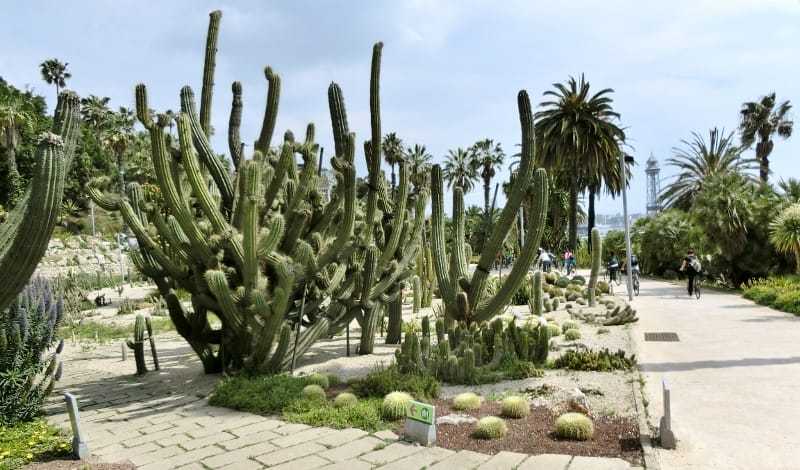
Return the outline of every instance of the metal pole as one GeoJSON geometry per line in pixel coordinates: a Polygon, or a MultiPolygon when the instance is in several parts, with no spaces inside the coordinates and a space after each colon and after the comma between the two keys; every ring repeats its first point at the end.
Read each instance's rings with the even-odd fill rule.
{"type": "Polygon", "coordinates": [[[120,233],[117,238],[119,262],[120,266],[120,271],[122,279],[123,285],[125,281],[125,266],[123,258],[122,247],[122,240],[125,234],[120,233]]]}
{"type": "Polygon", "coordinates": [[[630,267],[629,265],[632,253],[629,226],[627,203],[627,194],[626,190],[627,182],[627,173],[625,165],[625,153],[620,151],[620,168],[622,179],[622,192],[623,204],[624,226],[624,231],[626,247],[626,251],[628,263],[626,279],[626,284],[629,300],[629,301],[633,301],[633,293],[632,278],[630,274],[630,267]]]}
{"type": "Polygon", "coordinates": [[[92,235],[92,243],[91,241],[93,256],[97,262],[96,243],[95,239],[96,237],[95,214],[93,200],[90,199],[90,211],[91,215],[92,235]]]}
{"type": "Polygon", "coordinates": [[[294,346],[292,354],[292,358],[291,367],[290,373],[293,373],[295,367],[297,343],[298,343],[301,325],[304,314],[305,303],[307,290],[307,285],[305,285],[303,295],[301,302],[301,306],[297,323],[296,332],[294,342],[294,346]]]}

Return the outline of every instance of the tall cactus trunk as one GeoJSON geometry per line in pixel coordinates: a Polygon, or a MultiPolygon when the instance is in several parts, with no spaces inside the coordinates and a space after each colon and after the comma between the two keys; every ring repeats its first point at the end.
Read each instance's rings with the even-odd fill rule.
{"type": "Polygon", "coordinates": [[[592,231],[595,226],[596,215],[595,212],[595,203],[596,191],[594,186],[590,186],[589,189],[588,203],[587,224],[587,231],[588,247],[591,252],[592,246],[592,242],[591,235],[592,231]]]}
{"type": "Polygon", "coordinates": [[[578,193],[577,182],[574,175],[570,183],[569,202],[569,243],[570,249],[577,249],[577,225],[578,203],[578,193]]]}
{"type": "Polygon", "coordinates": [[[591,254],[592,260],[590,277],[588,285],[589,306],[594,307],[596,303],[596,288],[599,276],[601,262],[602,248],[602,242],[598,228],[594,228],[591,233],[591,243],[592,249],[591,254]]]}
{"type": "Polygon", "coordinates": [[[402,298],[399,294],[396,299],[390,302],[388,306],[388,323],[386,336],[385,340],[386,344],[400,344],[402,333],[402,298]]]}
{"type": "Polygon", "coordinates": [[[378,330],[379,323],[382,319],[383,315],[383,307],[376,307],[365,312],[364,316],[364,320],[361,325],[361,333],[358,350],[359,355],[373,354],[376,335],[378,330]]]}

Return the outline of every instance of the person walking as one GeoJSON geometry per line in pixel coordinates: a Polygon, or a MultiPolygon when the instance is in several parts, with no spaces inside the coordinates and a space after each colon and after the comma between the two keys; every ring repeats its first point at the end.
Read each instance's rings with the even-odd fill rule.
{"type": "Polygon", "coordinates": [[[700,274],[702,270],[702,266],[693,249],[690,248],[687,252],[687,256],[683,258],[680,271],[685,273],[687,276],[687,287],[688,295],[691,296],[694,294],[696,276],[700,274]]]}

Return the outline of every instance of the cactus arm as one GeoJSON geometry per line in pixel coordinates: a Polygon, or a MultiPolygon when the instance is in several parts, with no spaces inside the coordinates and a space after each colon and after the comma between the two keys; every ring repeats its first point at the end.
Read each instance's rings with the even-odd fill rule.
{"type": "Polygon", "coordinates": [[[546,222],[548,190],[546,170],[538,169],[535,174],[532,189],[535,193],[528,224],[525,243],[515,265],[499,290],[488,302],[480,304],[476,310],[474,317],[478,322],[488,320],[502,311],[520,285],[524,281],[530,265],[535,260],[546,222]]]}
{"type": "Polygon", "coordinates": [[[214,81],[219,25],[222,15],[221,11],[217,10],[210,13],[205,55],[203,74],[203,81],[201,97],[200,120],[204,134],[207,136],[211,136],[211,109],[214,81]]]}
{"type": "Polygon", "coordinates": [[[229,211],[233,203],[234,194],[233,183],[227,170],[223,164],[222,160],[215,154],[210,144],[208,136],[203,130],[199,121],[195,110],[194,95],[192,89],[188,86],[184,86],[181,90],[181,111],[188,115],[193,141],[202,162],[208,169],[221,194],[224,208],[229,211]]]}
{"type": "Polygon", "coordinates": [[[406,209],[409,186],[408,176],[405,162],[399,162],[399,184],[396,195],[396,203],[393,209],[393,216],[390,237],[383,249],[381,256],[378,262],[379,272],[395,256],[401,237],[403,224],[406,219],[407,212],[406,209]]]}
{"type": "Polygon", "coordinates": [[[287,174],[290,168],[294,163],[293,149],[291,144],[284,143],[281,152],[280,157],[269,185],[267,187],[264,198],[264,206],[265,210],[269,210],[272,206],[279,192],[285,185],[287,178],[287,174]]]}
{"type": "Polygon", "coordinates": [[[588,284],[589,304],[590,308],[596,306],[596,288],[600,270],[602,247],[602,238],[601,240],[599,229],[593,228],[591,233],[592,249],[592,261],[590,277],[588,284]]]}
{"type": "Polygon", "coordinates": [[[242,87],[240,82],[236,81],[232,85],[232,92],[233,96],[229,121],[228,138],[229,149],[234,167],[237,171],[243,158],[240,131],[243,105],[242,100],[242,87]]]}
{"type": "MultiPolygon", "coordinates": [[[[516,218],[520,206],[528,190],[534,170],[534,143],[533,117],[528,93],[523,90],[518,93],[518,105],[522,137],[521,162],[518,172],[516,181],[489,239],[485,245],[472,278],[469,295],[471,305],[477,305],[482,299],[490,267],[516,218]]],[[[524,265],[526,271],[531,263],[524,265]]],[[[537,214],[534,218],[538,218],[537,214]]]]}
{"type": "Polygon", "coordinates": [[[381,58],[383,44],[379,42],[374,45],[372,58],[370,84],[370,95],[371,137],[367,161],[368,165],[368,186],[370,190],[367,196],[364,221],[366,228],[364,232],[364,243],[367,244],[372,240],[373,234],[372,228],[376,221],[381,158],[381,139],[380,102],[379,89],[381,58]]]}
{"type": "Polygon", "coordinates": [[[266,67],[264,73],[268,83],[268,90],[266,106],[262,126],[259,137],[255,144],[255,150],[259,151],[266,155],[269,149],[274,131],[280,99],[280,95],[281,83],[280,78],[270,67],[266,67]]]}
{"type": "Polygon", "coordinates": [[[450,305],[455,300],[455,286],[450,276],[447,265],[447,252],[445,248],[444,218],[443,199],[443,188],[441,168],[438,164],[432,167],[431,178],[432,206],[431,225],[432,238],[431,249],[433,256],[435,272],[442,297],[446,305],[450,305]]]}
{"type": "Polygon", "coordinates": [[[228,285],[228,281],[224,272],[219,270],[208,270],[205,274],[205,278],[208,285],[209,289],[219,304],[221,312],[224,316],[223,321],[226,321],[236,334],[243,334],[245,330],[246,326],[245,318],[237,304],[237,300],[234,296],[228,285]]]}
{"type": "Polygon", "coordinates": [[[452,254],[450,259],[451,267],[451,271],[456,281],[467,278],[468,272],[468,268],[466,264],[466,256],[465,247],[466,243],[465,230],[465,218],[463,194],[463,189],[456,185],[453,189],[453,224],[455,232],[452,244],[452,254]]]}
{"type": "Polygon", "coordinates": [[[318,258],[318,265],[323,266],[338,258],[347,243],[351,241],[353,230],[355,224],[356,202],[356,186],[355,181],[356,177],[353,162],[355,147],[355,135],[351,133],[346,138],[345,158],[336,163],[335,169],[341,173],[343,185],[341,189],[344,195],[343,217],[339,222],[339,226],[335,240],[322,255],[318,258]]]}
{"type": "Polygon", "coordinates": [[[170,276],[176,279],[180,279],[185,278],[188,274],[188,270],[180,264],[175,262],[165,254],[154,240],[150,236],[142,224],[140,219],[136,215],[134,210],[128,202],[123,200],[120,204],[120,212],[127,225],[130,227],[139,242],[148,253],[153,256],[156,260],[170,276]]]}

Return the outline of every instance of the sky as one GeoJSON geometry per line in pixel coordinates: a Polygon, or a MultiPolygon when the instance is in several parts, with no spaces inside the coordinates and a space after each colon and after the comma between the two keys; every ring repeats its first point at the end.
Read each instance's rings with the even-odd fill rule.
{"type": "MultiPolygon", "coordinates": [[[[553,84],[584,73],[593,90],[612,87],[614,103],[637,163],[629,191],[630,212],[644,212],[646,202],[644,164],[651,153],[661,162],[663,186],[673,173],[665,162],[674,148],[695,131],[705,135],[713,126],[735,131],[740,106],[775,90],[779,99],[800,102],[800,0],[752,0],[588,1],[550,2],[526,0],[486,1],[389,1],[367,0],[228,1],[174,0],[153,3],[140,0],[87,0],[79,2],[25,0],[5,3],[0,31],[0,76],[13,84],[30,87],[54,103],[54,89],[41,80],[38,64],[51,56],[69,63],[69,87],[82,95],[110,96],[112,105],[133,107],[135,83],[147,84],[152,107],[159,111],[179,108],[179,89],[187,83],[200,93],[208,12],[222,9],[212,120],[215,150],[227,153],[226,133],[233,80],[241,81],[244,89],[243,142],[255,141],[262,121],[266,91],[263,69],[269,65],[282,76],[282,92],[275,139],[288,129],[301,136],[308,122],[314,122],[327,159],[333,149],[326,88],[333,80],[343,88],[350,124],[360,143],[369,137],[369,66],[373,42],[384,41],[381,82],[382,132],[396,131],[406,144],[423,143],[438,163],[449,151],[488,137],[502,143],[509,164],[521,138],[515,97],[520,89],[526,89],[537,106],[553,84]]],[[[776,142],[772,157],[773,179],[800,177],[800,128],[792,139],[776,142]]],[[[597,213],[621,213],[622,200],[600,197],[597,213]]],[[[468,195],[467,204],[482,205],[480,189],[468,195]]],[[[365,172],[363,152],[356,155],[361,175],[365,172]]],[[[506,179],[506,169],[497,174],[506,179]]]]}

